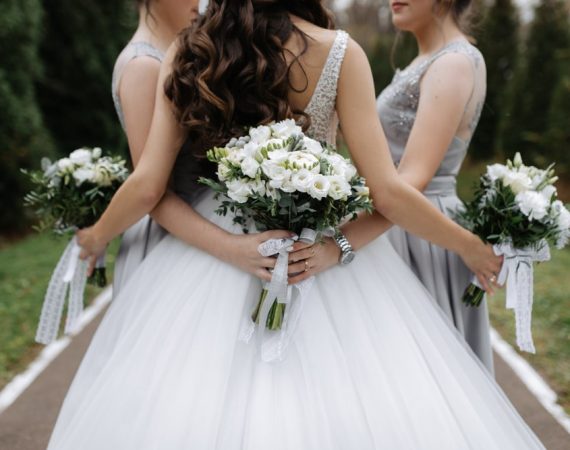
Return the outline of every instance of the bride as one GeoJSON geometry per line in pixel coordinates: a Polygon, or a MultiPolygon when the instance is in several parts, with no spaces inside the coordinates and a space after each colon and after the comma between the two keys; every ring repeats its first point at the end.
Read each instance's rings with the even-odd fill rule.
{"type": "MultiPolygon", "coordinates": [[[[166,189],[171,171],[187,170],[187,179],[176,191],[192,205],[183,213],[175,234],[165,237],[132,275],[110,307],[84,359],[67,396],[49,444],[49,450],[313,449],[317,450],[416,449],[534,449],[543,448],[469,350],[430,301],[426,291],[384,237],[374,239],[389,220],[422,237],[458,252],[484,283],[498,271],[501,262],[476,237],[447,219],[416,191],[397,178],[376,113],[372,79],[365,53],[343,31],[332,31],[332,21],[319,0],[212,0],[204,17],[169,50],[162,68],[152,127],[139,164],[96,225],[78,233],[86,258],[99,254],[108,241],[156,207],[166,189]],[[367,179],[378,213],[354,223],[361,231],[352,235],[357,252],[354,262],[329,268],[310,266],[307,274],[318,273],[286,359],[273,365],[259,361],[255,345],[238,341],[240,327],[260,291],[260,279],[268,280],[275,260],[259,256],[257,246],[268,238],[289,236],[288,231],[242,234],[229,217],[218,217],[212,191],[197,188],[195,181],[199,175],[212,176],[212,168],[202,162],[205,150],[243,132],[243,127],[289,118],[310,119],[309,135],[334,143],[338,120],[358,169],[367,179]],[[186,138],[188,153],[181,158],[177,151],[186,138]]],[[[339,255],[335,242],[331,240],[311,250],[339,255]]]]}

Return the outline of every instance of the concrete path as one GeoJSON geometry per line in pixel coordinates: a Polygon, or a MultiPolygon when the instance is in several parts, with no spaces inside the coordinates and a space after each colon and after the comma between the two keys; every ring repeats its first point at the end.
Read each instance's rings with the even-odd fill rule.
{"type": "MultiPolygon", "coordinates": [[[[92,336],[101,319],[102,313],[98,318],[88,325],[20,397],[16,402],[0,415],[0,450],[44,450],[57,417],[58,412],[66,392],[92,336]]],[[[548,450],[570,450],[570,436],[537,401],[512,371],[499,357],[495,358],[497,379],[509,398],[544,444],[548,450]]]]}

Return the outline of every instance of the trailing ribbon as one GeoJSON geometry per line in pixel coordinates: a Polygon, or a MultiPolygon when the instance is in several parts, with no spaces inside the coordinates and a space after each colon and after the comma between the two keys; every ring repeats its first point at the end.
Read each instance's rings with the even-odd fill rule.
{"type": "Polygon", "coordinates": [[[77,324],[78,319],[83,311],[83,298],[86,281],[88,263],[79,259],[81,248],[74,237],[69,243],[63,253],[51,277],[43,304],[40,319],[35,338],[37,343],[48,344],[56,339],[58,333],[65,302],[69,292],[69,300],[65,330],[66,335],[73,332],[77,324]]]}
{"type": "MultiPolygon", "coordinates": [[[[264,288],[267,292],[266,298],[261,307],[259,314],[258,326],[249,318],[242,328],[239,339],[247,343],[257,330],[256,340],[261,360],[265,362],[281,361],[296,329],[300,318],[305,299],[313,284],[314,276],[292,286],[288,285],[288,249],[298,239],[271,239],[261,244],[258,249],[260,254],[267,257],[277,255],[277,259],[270,283],[265,284],[264,288]],[[275,301],[287,305],[282,325],[280,330],[272,331],[265,328],[271,308],[275,301]]],[[[318,235],[314,230],[304,229],[301,234],[299,240],[309,244],[314,244],[318,235]]]]}
{"type": "Polygon", "coordinates": [[[497,280],[500,285],[506,284],[506,308],[515,310],[516,334],[517,344],[522,351],[535,353],[531,330],[531,325],[533,298],[533,263],[546,261],[550,260],[550,250],[548,244],[544,241],[537,246],[520,249],[513,248],[510,243],[498,244],[493,247],[495,254],[504,256],[504,261],[497,280]]]}

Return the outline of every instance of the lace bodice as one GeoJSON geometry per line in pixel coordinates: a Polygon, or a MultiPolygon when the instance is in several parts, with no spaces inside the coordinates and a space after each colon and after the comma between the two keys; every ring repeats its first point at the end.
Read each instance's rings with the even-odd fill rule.
{"type": "Polygon", "coordinates": [[[124,117],[120,101],[118,90],[120,81],[123,71],[127,64],[127,63],[136,58],[143,56],[148,56],[162,62],[164,58],[164,54],[149,43],[141,41],[139,42],[130,42],[123,50],[118,57],[114,67],[112,79],[112,95],[115,108],[123,129],[125,128],[124,117]]]}
{"type": "Polygon", "coordinates": [[[443,55],[450,53],[460,53],[466,55],[472,63],[474,74],[474,84],[472,93],[466,107],[457,133],[450,144],[447,152],[435,176],[456,176],[465,157],[470,140],[479,120],[486,93],[486,72],[484,60],[479,50],[464,40],[452,42],[437,52],[421,62],[412,64],[403,70],[397,70],[390,85],[384,89],[377,101],[377,108],[389,145],[394,162],[398,164],[402,157],[415,120],[420,97],[420,86],[422,78],[434,61],[443,55]]]}
{"type": "Polygon", "coordinates": [[[307,133],[315,139],[326,142],[332,145],[336,145],[336,136],[339,122],[336,110],[337,87],[340,71],[347,47],[349,37],[347,33],[341,30],[337,30],[337,35],[331,49],[312,97],[305,111],[311,118],[311,126],[307,133]]]}

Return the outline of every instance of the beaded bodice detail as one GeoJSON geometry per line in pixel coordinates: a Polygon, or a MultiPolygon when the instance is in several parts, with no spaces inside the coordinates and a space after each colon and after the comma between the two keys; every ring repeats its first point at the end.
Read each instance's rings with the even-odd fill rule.
{"type": "Polygon", "coordinates": [[[123,71],[127,64],[127,63],[136,58],[143,56],[151,57],[162,63],[164,55],[161,51],[147,42],[141,41],[137,42],[130,42],[123,50],[117,59],[114,67],[112,79],[112,94],[114,105],[122,127],[125,129],[124,116],[121,105],[118,90],[120,81],[123,71]]]}
{"type": "Polygon", "coordinates": [[[390,85],[386,87],[377,99],[377,108],[389,145],[393,160],[397,166],[403,155],[414,123],[420,98],[420,85],[424,75],[435,60],[443,55],[450,53],[460,53],[466,55],[472,63],[474,74],[474,86],[469,100],[466,106],[462,120],[464,130],[462,136],[456,135],[453,139],[439,168],[436,175],[451,175],[456,176],[466,155],[470,140],[479,120],[485,97],[486,87],[486,74],[484,60],[479,50],[464,40],[450,43],[429,57],[418,63],[414,63],[402,70],[397,70],[390,85]]]}
{"type": "Polygon", "coordinates": [[[348,34],[342,30],[338,30],[337,35],[329,53],[313,95],[305,111],[311,118],[311,126],[306,133],[317,140],[326,142],[332,145],[336,145],[336,136],[339,123],[336,107],[337,90],[341,67],[344,59],[349,38],[348,34]]]}

